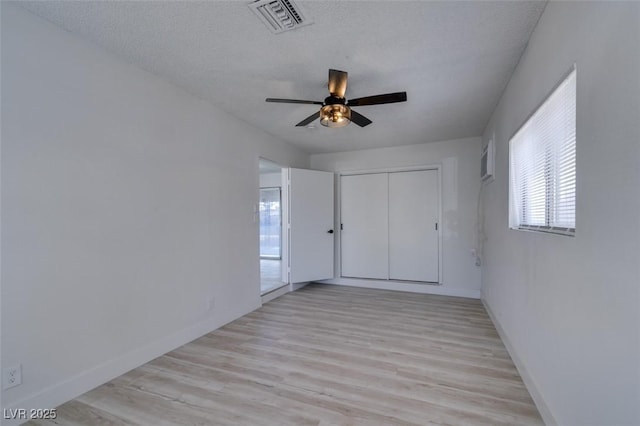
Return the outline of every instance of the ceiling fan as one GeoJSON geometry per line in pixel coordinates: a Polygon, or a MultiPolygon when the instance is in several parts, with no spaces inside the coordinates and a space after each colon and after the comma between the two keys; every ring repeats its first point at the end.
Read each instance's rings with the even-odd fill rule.
{"type": "Polygon", "coordinates": [[[373,122],[350,108],[354,106],[363,106],[403,102],[407,100],[406,92],[398,92],[364,97],[348,100],[345,97],[347,86],[348,73],[344,71],[329,69],[328,88],[330,95],[323,101],[317,101],[271,98],[267,98],[265,102],[321,105],[320,110],[300,122],[295,126],[306,126],[318,118],[323,126],[330,127],[343,127],[347,125],[352,121],[360,127],[365,127],[373,122]]]}

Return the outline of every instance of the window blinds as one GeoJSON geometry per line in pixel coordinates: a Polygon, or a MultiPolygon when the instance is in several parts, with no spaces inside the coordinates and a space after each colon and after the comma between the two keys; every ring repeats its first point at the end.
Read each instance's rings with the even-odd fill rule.
{"type": "Polygon", "coordinates": [[[511,226],[515,228],[574,234],[575,229],[576,157],[576,70],[574,69],[510,140],[511,214],[511,226]]]}

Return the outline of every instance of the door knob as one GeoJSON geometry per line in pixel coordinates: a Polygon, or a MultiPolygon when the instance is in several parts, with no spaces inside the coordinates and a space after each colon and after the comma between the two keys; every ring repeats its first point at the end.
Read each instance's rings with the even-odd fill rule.
{"type": "Polygon", "coordinates": [[[327,231],[327,233],[332,234],[335,232],[333,231],[335,230],[331,229],[327,231]]]}

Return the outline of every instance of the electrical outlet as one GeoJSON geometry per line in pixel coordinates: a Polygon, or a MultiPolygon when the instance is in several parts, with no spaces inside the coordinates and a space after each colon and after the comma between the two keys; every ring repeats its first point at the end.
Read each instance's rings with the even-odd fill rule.
{"type": "Polygon", "coordinates": [[[21,364],[17,364],[17,365],[3,369],[3,389],[8,389],[21,384],[22,383],[21,370],[21,364]]]}

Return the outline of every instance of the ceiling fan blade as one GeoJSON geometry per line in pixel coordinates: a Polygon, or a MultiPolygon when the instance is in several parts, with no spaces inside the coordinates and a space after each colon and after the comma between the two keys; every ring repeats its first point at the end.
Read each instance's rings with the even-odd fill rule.
{"type": "Polygon", "coordinates": [[[372,121],[360,114],[353,110],[351,110],[351,121],[361,127],[364,127],[372,123],[372,121]]]}
{"type": "Polygon", "coordinates": [[[347,106],[359,106],[372,105],[394,103],[407,101],[407,97],[406,92],[396,92],[394,93],[384,94],[364,97],[355,99],[348,100],[347,106]]]}
{"type": "Polygon", "coordinates": [[[296,125],[296,127],[300,127],[305,126],[309,124],[320,117],[320,111],[318,111],[305,119],[296,125]]]}
{"type": "Polygon", "coordinates": [[[346,92],[347,86],[348,73],[340,70],[329,69],[328,89],[331,95],[340,98],[344,98],[346,92]]]}
{"type": "Polygon", "coordinates": [[[323,102],[319,101],[300,100],[288,99],[270,98],[266,98],[266,102],[281,103],[305,104],[323,105],[323,102]]]}

